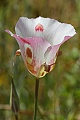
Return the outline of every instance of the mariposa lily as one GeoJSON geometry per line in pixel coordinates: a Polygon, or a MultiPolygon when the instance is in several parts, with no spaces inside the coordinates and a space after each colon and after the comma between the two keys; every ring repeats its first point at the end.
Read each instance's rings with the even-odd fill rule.
{"type": "Polygon", "coordinates": [[[29,19],[25,17],[20,17],[20,18],[17,23],[15,27],[16,34],[13,34],[11,31],[7,30],[5,31],[7,32],[13,37],[17,40],[18,44],[19,44],[20,50],[17,51],[16,54],[19,54],[21,50],[21,54],[23,58],[25,64],[27,68],[30,72],[32,74],[38,78],[45,76],[48,73],[53,70],[56,60],[58,51],[61,45],[70,38],[76,34],[74,27],[72,25],[59,22],[56,20],[48,18],[38,17],[35,19],[29,19]]]}

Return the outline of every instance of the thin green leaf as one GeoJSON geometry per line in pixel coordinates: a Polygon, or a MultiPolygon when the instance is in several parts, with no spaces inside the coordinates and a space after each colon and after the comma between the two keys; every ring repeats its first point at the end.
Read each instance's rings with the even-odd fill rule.
{"type": "Polygon", "coordinates": [[[17,115],[20,109],[20,106],[18,94],[17,94],[15,86],[13,80],[13,78],[11,78],[11,89],[10,102],[11,107],[12,111],[16,114],[15,115],[16,120],[18,120],[18,116],[17,115]]]}

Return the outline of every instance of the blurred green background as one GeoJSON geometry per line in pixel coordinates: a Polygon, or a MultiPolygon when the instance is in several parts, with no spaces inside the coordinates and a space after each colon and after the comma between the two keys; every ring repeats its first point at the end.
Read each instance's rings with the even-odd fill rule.
{"type": "MultiPolygon", "coordinates": [[[[56,19],[62,22],[68,23],[72,24],[75,28],[77,32],[77,34],[72,38],[61,46],[60,50],[62,51],[62,55],[57,59],[56,65],[53,71],[45,76],[45,77],[41,78],[40,83],[39,91],[38,108],[38,113],[37,120],[80,120],[80,0],[11,0],[0,0],[0,106],[3,105],[9,104],[11,87],[10,76],[11,74],[14,78],[14,82],[20,99],[20,109],[25,111],[19,115],[19,119],[22,120],[32,120],[33,116],[32,114],[34,107],[34,93],[35,81],[35,77],[30,74],[27,70],[25,66],[21,56],[16,58],[15,65],[13,68],[13,63],[15,55],[15,51],[19,48],[17,43],[16,40],[9,35],[3,30],[8,29],[15,33],[14,28],[16,23],[21,16],[25,16],[30,18],[34,18],[40,16],[44,17],[48,17],[56,19]]],[[[15,120],[14,114],[9,110],[4,110],[0,109],[0,120],[15,120]]]]}

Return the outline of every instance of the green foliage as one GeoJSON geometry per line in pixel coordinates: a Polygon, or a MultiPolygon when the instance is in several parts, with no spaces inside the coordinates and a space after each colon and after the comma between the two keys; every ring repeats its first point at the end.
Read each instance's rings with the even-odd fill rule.
{"type": "MultiPolygon", "coordinates": [[[[60,49],[62,52],[62,56],[58,57],[57,62],[53,71],[40,80],[39,96],[38,101],[38,113],[37,120],[79,120],[80,118],[80,1],[78,0],[39,0],[41,1],[35,0],[4,0],[2,1],[0,0],[0,105],[5,104],[9,104],[10,94],[10,89],[11,83],[9,77],[10,75],[15,77],[14,78],[15,86],[19,96],[20,100],[20,109],[24,112],[20,111],[19,116],[19,120],[32,120],[33,116],[34,102],[34,95],[35,79],[27,70],[25,66],[21,56],[16,58],[14,67],[13,64],[15,57],[15,51],[19,48],[15,39],[11,37],[3,30],[7,29],[10,29],[14,34],[14,27],[20,16],[33,17],[35,17],[40,16],[53,18],[59,20],[59,21],[69,23],[76,27],[77,34],[78,35],[76,35],[64,44],[62,46],[60,49]]],[[[15,119],[13,113],[9,110],[1,110],[0,108],[0,120],[13,120],[15,119]]]]}

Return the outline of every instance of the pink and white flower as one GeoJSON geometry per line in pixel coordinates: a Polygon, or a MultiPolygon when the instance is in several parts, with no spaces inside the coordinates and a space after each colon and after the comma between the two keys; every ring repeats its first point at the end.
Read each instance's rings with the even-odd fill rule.
{"type": "Polygon", "coordinates": [[[15,27],[16,34],[13,34],[11,31],[7,30],[5,31],[7,32],[16,39],[19,45],[20,49],[21,53],[26,66],[30,72],[30,73],[39,78],[44,76],[53,69],[56,61],[57,55],[57,53],[61,45],[70,38],[76,34],[74,27],[72,25],[59,22],[56,20],[48,18],[39,17],[35,19],[29,19],[25,17],[20,17],[20,18],[17,23],[15,27]]]}

